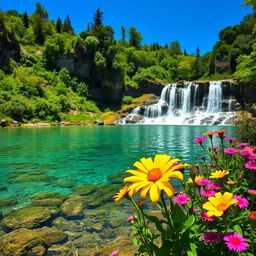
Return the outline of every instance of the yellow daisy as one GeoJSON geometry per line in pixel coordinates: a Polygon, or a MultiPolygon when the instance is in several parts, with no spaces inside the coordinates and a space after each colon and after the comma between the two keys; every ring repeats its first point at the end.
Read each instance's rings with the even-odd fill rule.
{"type": "Polygon", "coordinates": [[[222,171],[218,170],[219,171],[212,172],[210,178],[220,179],[225,177],[225,176],[229,174],[229,171],[225,170],[222,171]]]}
{"type": "Polygon", "coordinates": [[[130,186],[126,185],[121,189],[120,190],[115,196],[113,196],[115,202],[118,202],[123,198],[127,196],[128,196],[129,192],[129,187],[130,186]]]}
{"type": "MultiPolygon", "coordinates": [[[[198,182],[199,181],[205,178],[203,177],[205,176],[199,175],[195,177],[194,183],[197,184],[198,182]]],[[[187,182],[190,183],[192,183],[193,182],[191,178],[189,178],[187,182]]]]}
{"type": "Polygon", "coordinates": [[[177,178],[183,180],[183,174],[176,170],[182,169],[191,165],[185,164],[174,164],[180,161],[179,159],[172,159],[172,157],[166,154],[161,155],[156,155],[153,162],[152,157],[148,158],[143,158],[133,164],[138,169],[125,171],[134,175],[124,179],[124,182],[130,182],[132,183],[129,188],[129,195],[131,196],[141,189],[140,197],[145,198],[149,190],[151,202],[158,202],[162,189],[171,198],[175,192],[173,186],[169,182],[169,178],[177,178]]]}
{"type": "Polygon", "coordinates": [[[214,197],[209,197],[208,199],[209,201],[203,204],[203,209],[207,210],[208,211],[207,214],[208,217],[214,216],[218,217],[223,215],[226,210],[232,205],[238,202],[238,200],[237,199],[233,199],[233,194],[228,192],[226,192],[222,195],[219,191],[218,193],[216,193],[214,197]]]}

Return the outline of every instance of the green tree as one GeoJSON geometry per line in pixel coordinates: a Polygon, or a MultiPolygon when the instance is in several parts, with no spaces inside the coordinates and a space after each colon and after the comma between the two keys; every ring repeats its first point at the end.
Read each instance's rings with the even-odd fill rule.
{"type": "Polygon", "coordinates": [[[143,39],[141,35],[141,32],[138,32],[134,26],[133,26],[129,28],[129,39],[130,45],[136,48],[139,48],[141,44],[142,39],[143,39]]]}
{"type": "Polygon", "coordinates": [[[93,22],[91,26],[91,29],[93,33],[93,35],[100,39],[101,37],[103,25],[103,15],[104,13],[99,9],[101,8],[98,8],[95,13],[93,18],[93,22]]]}
{"type": "Polygon", "coordinates": [[[73,36],[74,32],[73,27],[72,28],[71,20],[69,16],[68,14],[65,19],[62,27],[64,33],[65,32],[69,34],[72,34],[73,36]]]}
{"type": "Polygon", "coordinates": [[[123,45],[125,42],[126,34],[126,30],[125,26],[122,25],[121,28],[121,32],[122,38],[121,38],[123,45]]]}
{"type": "Polygon", "coordinates": [[[34,13],[34,14],[39,16],[40,17],[44,20],[47,20],[49,15],[48,14],[48,13],[45,9],[43,5],[41,5],[38,1],[36,4],[36,9],[34,13]]]}
{"type": "Polygon", "coordinates": [[[172,41],[170,44],[169,52],[171,56],[179,55],[183,54],[182,53],[179,41],[172,41]]]}
{"type": "Polygon", "coordinates": [[[63,25],[60,17],[58,17],[56,24],[56,29],[57,33],[62,33],[62,27],[63,25]]]}
{"type": "Polygon", "coordinates": [[[26,10],[25,13],[23,15],[23,23],[26,28],[30,27],[29,26],[29,21],[28,16],[26,10]]]}
{"type": "Polygon", "coordinates": [[[195,67],[195,79],[199,79],[200,75],[200,52],[199,45],[196,50],[196,54],[195,67]]]}
{"type": "Polygon", "coordinates": [[[45,35],[43,29],[43,21],[41,17],[42,16],[37,15],[33,15],[33,30],[35,37],[37,43],[42,44],[44,43],[45,39],[45,35]]]}

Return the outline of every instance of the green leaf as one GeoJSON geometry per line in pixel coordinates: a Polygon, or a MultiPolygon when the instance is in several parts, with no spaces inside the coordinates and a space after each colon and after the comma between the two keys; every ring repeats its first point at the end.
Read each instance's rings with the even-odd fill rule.
{"type": "Polygon", "coordinates": [[[235,225],[234,227],[233,225],[233,230],[240,235],[243,236],[243,232],[241,227],[239,225],[235,225]]]}
{"type": "Polygon", "coordinates": [[[184,222],[185,222],[186,218],[186,216],[184,212],[178,204],[175,204],[175,205],[172,211],[171,210],[171,215],[173,222],[174,226],[177,228],[181,227],[184,222]]]}
{"type": "Polygon", "coordinates": [[[181,231],[182,233],[186,231],[188,229],[192,227],[195,221],[195,219],[194,215],[190,215],[186,221],[182,224],[182,231],[181,231]]]}
{"type": "Polygon", "coordinates": [[[196,244],[192,243],[190,243],[190,250],[187,251],[188,256],[197,256],[196,248],[197,248],[196,244]]]}
{"type": "Polygon", "coordinates": [[[163,223],[167,223],[165,221],[161,220],[160,221],[157,217],[145,214],[144,214],[147,219],[151,222],[153,222],[156,226],[156,227],[159,231],[163,233],[164,232],[166,232],[164,228],[162,226],[163,223]]]}

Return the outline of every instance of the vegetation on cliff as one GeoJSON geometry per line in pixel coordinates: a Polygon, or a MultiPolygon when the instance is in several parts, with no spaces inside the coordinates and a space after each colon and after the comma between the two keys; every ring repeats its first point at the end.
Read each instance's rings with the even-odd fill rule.
{"type": "MultiPolygon", "coordinates": [[[[115,39],[113,27],[103,24],[103,11],[97,9],[90,24],[79,35],[74,33],[71,19],[68,14],[63,22],[59,17],[56,22],[50,19],[47,10],[38,2],[34,12],[31,16],[26,13],[20,14],[13,9],[6,12],[0,11],[0,53],[5,53],[5,58],[0,59],[0,118],[9,117],[20,121],[37,119],[55,121],[72,119],[77,113],[82,113],[82,118],[90,121],[100,113],[99,107],[87,98],[91,96],[101,101],[120,101],[124,95],[129,95],[129,90],[142,92],[140,86],[144,78],[153,81],[171,82],[171,81],[215,78],[214,61],[230,60],[231,66],[231,74],[219,74],[220,78],[229,77],[234,73],[237,78],[244,82],[251,82],[255,80],[254,63],[256,49],[255,12],[247,15],[239,25],[223,29],[219,34],[220,40],[213,46],[213,51],[201,56],[199,47],[192,53],[182,52],[181,47],[177,40],[163,46],[156,43],[150,45],[142,45],[142,34],[133,26],[128,29],[121,25],[121,39],[115,39]]],[[[254,6],[254,1],[246,0],[245,4],[254,6]]]]}

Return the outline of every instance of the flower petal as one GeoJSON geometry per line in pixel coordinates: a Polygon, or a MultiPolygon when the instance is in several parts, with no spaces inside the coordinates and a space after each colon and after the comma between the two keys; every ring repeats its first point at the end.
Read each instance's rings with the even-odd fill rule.
{"type": "Polygon", "coordinates": [[[167,163],[171,158],[172,157],[166,154],[161,155],[157,154],[154,159],[154,168],[158,168],[162,170],[162,169],[167,163]]]}
{"type": "Polygon", "coordinates": [[[150,188],[150,197],[151,201],[155,203],[159,201],[159,199],[161,191],[156,184],[152,184],[152,186],[150,188]]]}
{"type": "Polygon", "coordinates": [[[168,178],[166,177],[171,178],[177,178],[183,180],[184,176],[183,175],[180,171],[173,171],[171,170],[169,171],[165,173],[164,172],[163,178],[168,178]]]}
{"type": "Polygon", "coordinates": [[[154,183],[152,183],[148,184],[148,185],[143,187],[141,190],[140,196],[144,199],[145,199],[148,191],[152,185],[154,183]]]}
{"type": "Polygon", "coordinates": [[[166,165],[162,167],[162,171],[163,173],[167,171],[172,167],[174,163],[181,161],[180,159],[176,158],[175,159],[171,159],[166,165]]]}
{"type": "Polygon", "coordinates": [[[139,170],[128,170],[125,172],[132,174],[136,176],[143,177],[145,177],[145,180],[147,178],[147,174],[146,173],[139,170]]]}
{"type": "Polygon", "coordinates": [[[156,184],[159,188],[160,190],[164,190],[166,194],[170,197],[172,197],[173,196],[175,192],[173,187],[170,183],[165,181],[160,180],[156,182],[156,184]]]}
{"type": "Polygon", "coordinates": [[[144,166],[142,163],[137,161],[138,162],[136,162],[132,165],[134,166],[139,170],[145,173],[148,173],[148,171],[144,166]]]}
{"type": "Polygon", "coordinates": [[[150,170],[154,168],[154,164],[152,158],[150,157],[148,158],[141,158],[140,160],[141,162],[147,170],[150,170]]]}
{"type": "Polygon", "coordinates": [[[138,182],[146,180],[144,179],[146,178],[135,176],[129,176],[131,177],[124,178],[124,182],[138,182]]]}

